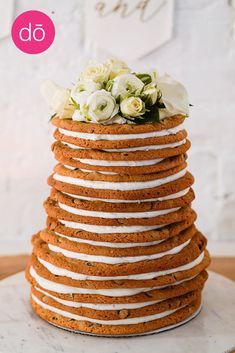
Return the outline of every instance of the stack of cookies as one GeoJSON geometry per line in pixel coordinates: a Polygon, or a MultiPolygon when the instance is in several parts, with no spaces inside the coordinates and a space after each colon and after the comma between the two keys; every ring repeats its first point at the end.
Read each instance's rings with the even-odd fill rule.
{"type": "Polygon", "coordinates": [[[176,326],[192,318],[199,312],[201,305],[201,293],[207,277],[206,269],[210,261],[206,246],[206,239],[195,227],[196,214],[191,207],[194,196],[192,185],[194,181],[193,177],[187,169],[187,152],[190,147],[190,143],[183,125],[184,115],[177,114],[156,123],[134,124],[115,124],[105,125],[62,119],[55,117],[52,121],[56,128],[54,135],[56,142],[51,146],[58,163],[48,181],[51,188],[50,196],[45,202],[45,209],[48,217],[46,228],[33,236],[33,252],[26,272],[27,278],[31,285],[31,306],[40,317],[57,326],[89,334],[118,336],[149,333],[176,326]]]}

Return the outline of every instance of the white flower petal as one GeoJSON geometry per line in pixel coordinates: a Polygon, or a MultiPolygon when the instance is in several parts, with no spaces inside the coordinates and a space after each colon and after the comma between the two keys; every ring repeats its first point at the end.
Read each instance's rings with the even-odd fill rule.
{"type": "Polygon", "coordinates": [[[127,93],[136,94],[140,93],[144,85],[142,81],[137,77],[133,74],[123,74],[118,76],[113,80],[112,95],[116,98],[120,97],[123,98],[127,93]]]}
{"type": "Polygon", "coordinates": [[[111,59],[107,60],[107,65],[109,66],[110,70],[110,79],[112,79],[122,74],[129,73],[131,72],[130,68],[123,62],[119,60],[115,59],[111,59]]]}
{"type": "Polygon", "coordinates": [[[100,89],[101,88],[101,84],[93,81],[91,80],[78,80],[78,82],[74,86],[71,91],[71,96],[76,102],[76,98],[78,94],[85,91],[86,92],[89,94],[93,93],[95,91],[100,89]]]}
{"type": "Polygon", "coordinates": [[[188,115],[189,113],[189,104],[187,91],[183,85],[177,81],[173,80],[169,75],[166,74],[158,78],[158,87],[162,94],[162,100],[166,108],[161,110],[160,118],[162,119],[168,116],[172,116],[177,114],[188,115]]]}
{"type": "Polygon", "coordinates": [[[61,87],[57,85],[53,82],[48,80],[43,83],[40,88],[41,92],[43,96],[47,102],[51,110],[57,114],[62,118],[66,119],[71,118],[72,115],[75,108],[72,105],[70,101],[70,95],[71,91],[68,89],[61,87]]]}
{"type": "Polygon", "coordinates": [[[82,74],[82,78],[85,80],[91,80],[95,82],[103,83],[108,81],[110,73],[110,69],[109,65],[100,63],[98,62],[90,62],[85,68],[82,74]]]}
{"type": "Polygon", "coordinates": [[[114,115],[116,115],[119,109],[119,107],[111,93],[104,90],[98,90],[100,91],[96,91],[90,95],[87,99],[86,105],[87,111],[87,115],[92,121],[97,123],[100,122],[104,122],[111,119],[114,115]]]}
{"type": "Polygon", "coordinates": [[[76,121],[80,121],[83,122],[84,121],[84,117],[82,116],[78,110],[75,110],[74,114],[73,112],[72,120],[76,121]]]}

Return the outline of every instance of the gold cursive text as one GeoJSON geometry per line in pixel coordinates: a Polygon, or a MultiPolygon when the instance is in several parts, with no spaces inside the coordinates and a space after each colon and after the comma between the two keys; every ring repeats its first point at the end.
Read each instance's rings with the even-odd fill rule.
{"type": "Polygon", "coordinates": [[[125,0],[118,0],[115,4],[110,7],[108,0],[104,1],[100,1],[96,3],[95,8],[98,13],[100,17],[106,17],[112,14],[116,13],[120,14],[120,18],[127,18],[134,14],[134,13],[139,12],[139,18],[141,22],[147,22],[154,18],[164,8],[167,3],[167,0],[159,0],[161,1],[153,0],[142,0],[138,2],[135,6],[131,5],[131,1],[125,0]],[[157,3],[157,6],[153,5],[157,3]]]}

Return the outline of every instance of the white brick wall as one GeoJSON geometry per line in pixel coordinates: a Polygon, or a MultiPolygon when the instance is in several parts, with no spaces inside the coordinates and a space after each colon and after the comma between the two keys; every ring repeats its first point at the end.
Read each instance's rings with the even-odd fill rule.
{"type": "MultiPolygon", "coordinates": [[[[195,190],[198,196],[194,204],[199,216],[198,224],[210,239],[235,242],[235,40],[232,34],[232,22],[234,11],[225,0],[176,0],[174,38],[160,49],[138,62],[128,64],[140,67],[157,67],[161,70],[167,71],[187,85],[193,106],[190,119],[186,123],[193,146],[189,154],[190,168],[196,179],[195,190]]],[[[38,55],[25,55],[13,46],[10,37],[0,41],[0,112],[1,116],[0,135],[0,163],[1,167],[0,180],[0,212],[1,216],[0,239],[0,247],[4,250],[3,244],[7,243],[16,252],[27,248],[31,234],[43,227],[45,219],[42,203],[50,191],[46,184],[46,178],[51,173],[53,161],[50,149],[52,128],[48,122],[48,111],[39,93],[39,83],[47,77],[67,85],[73,81],[81,66],[93,53],[84,53],[83,0],[69,0],[65,1],[51,0],[44,1],[36,0],[30,1],[17,1],[16,14],[32,8],[44,11],[53,18],[56,28],[56,38],[52,47],[45,53],[38,55]]]]}

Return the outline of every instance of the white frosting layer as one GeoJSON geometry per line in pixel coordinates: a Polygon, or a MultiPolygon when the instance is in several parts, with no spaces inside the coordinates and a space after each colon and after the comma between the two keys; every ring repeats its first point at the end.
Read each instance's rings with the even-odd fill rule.
{"type": "MultiPolygon", "coordinates": [[[[39,276],[32,266],[30,268],[30,274],[37,282],[41,287],[47,290],[58,293],[65,294],[94,294],[112,297],[132,296],[143,292],[147,292],[152,290],[165,288],[169,286],[169,285],[149,287],[137,288],[124,288],[112,289],[114,288],[108,289],[95,289],[75,287],[62,284],[48,280],[46,278],[39,276]]],[[[185,280],[178,281],[173,284],[170,284],[170,286],[174,286],[190,280],[195,277],[192,277],[185,280]]]]}
{"type": "Polygon", "coordinates": [[[183,306],[179,308],[172,310],[165,311],[157,314],[142,317],[130,318],[123,319],[117,320],[100,320],[86,317],[77,315],[57,308],[44,303],[40,301],[37,297],[32,294],[32,299],[38,304],[45,309],[49,310],[65,317],[79,321],[86,321],[96,323],[103,325],[119,325],[136,324],[144,322],[147,322],[165,317],[172,314],[183,307],[183,306]]]}
{"type": "Polygon", "coordinates": [[[108,256],[102,256],[85,254],[71,251],[58,247],[52,244],[48,244],[48,248],[52,251],[60,253],[62,253],[65,257],[80,260],[82,261],[97,262],[108,264],[116,264],[129,263],[133,263],[141,261],[148,261],[161,258],[167,255],[177,254],[178,253],[190,243],[191,239],[188,240],[182,244],[167,251],[155,254],[139,256],[114,257],[108,256]]]}
{"type": "Polygon", "coordinates": [[[172,135],[175,134],[180,131],[183,130],[183,124],[181,124],[177,126],[176,127],[159,131],[155,131],[146,133],[132,134],[107,134],[87,133],[77,132],[63,129],[59,128],[59,132],[67,136],[72,137],[88,140],[98,141],[101,140],[113,141],[114,140],[124,140],[139,139],[155,137],[172,135]]]}
{"type": "Polygon", "coordinates": [[[55,232],[56,235],[63,238],[67,239],[67,240],[75,242],[81,244],[88,244],[94,246],[98,246],[114,248],[130,248],[142,246],[149,246],[156,245],[164,241],[166,239],[155,241],[150,242],[146,242],[132,243],[134,242],[128,243],[120,243],[106,242],[102,242],[91,240],[84,239],[75,237],[72,237],[66,236],[57,232],[55,232]]]}
{"type": "MultiPolygon", "coordinates": [[[[176,142],[167,144],[151,145],[135,147],[115,149],[101,149],[102,151],[109,152],[126,152],[143,151],[154,150],[158,150],[166,148],[174,148],[182,145],[186,143],[186,139],[183,139],[183,140],[176,142]]],[[[72,149],[78,150],[79,149],[86,149],[70,143],[61,143],[66,146],[67,146],[72,149]]]]}
{"type": "Polygon", "coordinates": [[[164,158],[153,159],[147,160],[127,161],[115,161],[105,160],[85,159],[86,158],[83,159],[73,158],[74,161],[78,161],[84,164],[86,164],[96,166],[108,166],[108,167],[112,166],[129,167],[136,167],[141,166],[139,167],[153,165],[157,164],[163,160],[164,158]]]}
{"type": "MultiPolygon", "coordinates": [[[[90,173],[96,173],[110,175],[118,175],[118,173],[110,172],[104,172],[100,171],[98,172],[91,170],[83,169],[79,168],[80,171],[87,173],[87,172],[90,173]]],[[[62,165],[66,168],[72,170],[76,170],[74,169],[78,170],[78,168],[66,165],[62,165]]]]}
{"type": "Polygon", "coordinates": [[[77,308],[88,308],[93,309],[98,311],[101,310],[101,311],[106,310],[116,310],[129,309],[133,309],[142,308],[147,306],[156,304],[165,300],[160,300],[145,302],[131,303],[125,304],[127,303],[121,304],[113,304],[87,303],[83,303],[61,299],[52,295],[45,291],[37,287],[35,287],[36,290],[42,293],[51,298],[57,302],[70,307],[77,308]]]}
{"type": "Polygon", "coordinates": [[[100,201],[114,203],[140,203],[156,201],[163,201],[167,200],[174,199],[181,197],[187,194],[190,189],[191,188],[187,188],[183,190],[176,193],[172,194],[162,197],[155,198],[151,199],[137,200],[123,200],[111,199],[107,199],[91,197],[81,196],[64,192],[62,193],[64,194],[72,197],[76,199],[86,200],[91,201],[100,201]]]}
{"type": "MultiPolygon", "coordinates": [[[[110,175],[118,175],[118,173],[110,172],[106,172],[100,171],[97,173],[101,174],[110,175]]],[[[80,171],[84,172],[88,173],[86,172],[90,173],[94,173],[94,171],[92,170],[83,169],[79,169],[80,171]]],[[[78,168],[72,167],[73,169],[77,169],[78,168]]]]}
{"type": "Polygon", "coordinates": [[[173,273],[185,271],[191,269],[201,263],[204,258],[204,252],[193,261],[185,265],[180,266],[176,268],[161,271],[146,273],[136,274],[132,275],[108,277],[100,276],[92,276],[76,273],[63,268],[60,268],[42,259],[38,258],[38,261],[50,272],[55,275],[68,277],[69,278],[80,281],[87,280],[103,281],[108,280],[150,280],[162,276],[168,275],[173,273]]]}
{"type": "Polygon", "coordinates": [[[119,233],[117,234],[124,233],[131,233],[142,232],[146,231],[159,229],[162,228],[168,224],[155,225],[153,226],[102,226],[87,224],[75,222],[68,221],[59,219],[58,221],[65,226],[68,227],[79,230],[84,230],[84,231],[96,233],[101,234],[112,234],[119,233]]]}
{"type": "Polygon", "coordinates": [[[162,210],[151,211],[147,212],[128,212],[124,213],[120,212],[106,212],[92,211],[81,209],[75,208],[64,204],[60,202],[58,202],[59,207],[69,213],[82,216],[93,217],[103,218],[110,219],[118,219],[122,218],[126,219],[135,218],[150,218],[168,214],[176,211],[180,209],[180,207],[162,210]]]}
{"type": "Polygon", "coordinates": [[[52,176],[55,180],[78,186],[95,189],[114,190],[118,190],[122,191],[129,190],[139,190],[157,187],[176,180],[182,177],[186,174],[186,168],[177,173],[160,179],[150,180],[146,181],[130,182],[116,182],[100,181],[88,180],[70,177],[71,176],[60,175],[56,173],[52,176]]]}

